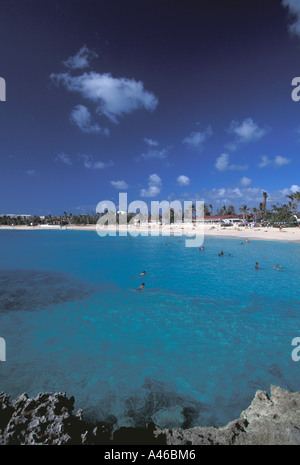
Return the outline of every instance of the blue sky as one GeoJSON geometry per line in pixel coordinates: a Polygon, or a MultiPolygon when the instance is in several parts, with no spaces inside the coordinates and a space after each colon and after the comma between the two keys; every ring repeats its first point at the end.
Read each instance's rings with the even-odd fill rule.
{"type": "Polygon", "coordinates": [[[214,207],[214,212],[224,204],[258,206],[264,189],[269,193],[269,205],[286,202],[286,195],[300,189],[300,103],[292,100],[292,79],[300,74],[300,0],[190,1],[159,0],[144,1],[60,0],[2,0],[1,5],[0,30],[0,75],[6,80],[6,102],[0,102],[1,213],[51,214],[92,212],[100,201],[109,200],[118,204],[118,192],[128,192],[128,202],[136,200],[203,200],[214,207]]]}

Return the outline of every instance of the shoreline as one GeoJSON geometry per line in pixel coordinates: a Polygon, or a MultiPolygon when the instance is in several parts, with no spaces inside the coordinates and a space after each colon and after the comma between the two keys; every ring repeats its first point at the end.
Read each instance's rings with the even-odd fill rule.
{"type": "Polygon", "coordinates": [[[281,230],[271,227],[258,228],[252,229],[253,228],[210,226],[210,225],[192,227],[186,224],[184,227],[174,226],[167,227],[152,225],[142,227],[132,226],[127,227],[122,225],[114,229],[104,226],[100,227],[94,224],[89,225],[68,225],[62,227],[58,225],[28,226],[0,226],[0,230],[28,231],[59,230],[68,230],[97,232],[118,233],[125,235],[162,235],[162,237],[177,237],[201,235],[205,237],[234,238],[253,240],[283,241],[287,242],[300,243],[300,228],[284,228],[281,230]]]}
{"type": "Polygon", "coordinates": [[[121,426],[103,421],[93,424],[83,418],[83,409],[73,413],[75,400],[73,396],[68,398],[65,392],[49,393],[42,392],[32,399],[25,392],[15,400],[11,402],[9,396],[4,393],[0,393],[0,445],[131,445],[174,445],[178,446],[197,445],[300,445],[299,429],[300,397],[300,392],[292,392],[271,384],[270,395],[265,391],[257,390],[248,408],[242,412],[238,418],[219,428],[200,426],[189,428],[178,427],[162,428],[152,421],[144,426],[121,426]]]}

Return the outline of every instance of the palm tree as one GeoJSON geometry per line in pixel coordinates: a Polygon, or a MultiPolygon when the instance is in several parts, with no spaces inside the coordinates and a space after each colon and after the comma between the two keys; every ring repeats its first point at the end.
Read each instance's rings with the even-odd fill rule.
{"type": "Polygon", "coordinates": [[[293,212],[293,208],[294,194],[289,194],[291,195],[286,195],[287,198],[290,199],[289,204],[289,208],[292,214],[293,212]]]}
{"type": "Polygon", "coordinates": [[[267,192],[263,191],[263,210],[265,213],[266,209],[266,205],[268,196],[267,192]]]}
{"type": "Polygon", "coordinates": [[[212,215],[213,207],[210,203],[209,207],[210,209],[210,215],[212,215]]]}
{"type": "Polygon", "coordinates": [[[242,205],[244,206],[240,207],[240,209],[239,209],[242,214],[243,212],[243,221],[245,221],[247,211],[247,207],[246,205],[242,205]]]}
{"type": "Polygon", "coordinates": [[[259,212],[259,211],[255,206],[252,210],[254,214],[254,215],[255,223],[259,212]]]}
{"type": "Polygon", "coordinates": [[[235,215],[235,207],[233,205],[229,205],[227,209],[227,214],[230,215],[235,215]]]}
{"type": "Polygon", "coordinates": [[[219,210],[218,208],[217,214],[220,215],[227,215],[228,213],[227,214],[227,209],[225,205],[223,205],[219,210]]]}
{"type": "Polygon", "coordinates": [[[205,203],[204,206],[204,215],[206,216],[210,216],[210,211],[207,205],[205,203]]]}
{"type": "Polygon", "coordinates": [[[295,213],[299,212],[298,211],[298,206],[300,199],[300,191],[298,191],[294,193],[295,205],[295,213]]]}

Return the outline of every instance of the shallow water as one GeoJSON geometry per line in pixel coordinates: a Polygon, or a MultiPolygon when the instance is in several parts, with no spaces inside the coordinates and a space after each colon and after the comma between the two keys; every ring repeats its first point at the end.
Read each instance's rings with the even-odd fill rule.
{"type": "Polygon", "coordinates": [[[241,239],[205,238],[205,251],[187,247],[176,238],[148,237],[125,238],[121,237],[100,238],[95,232],[61,231],[0,231],[0,336],[6,339],[7,361],[0,364],[0,389],[15,397],[23,392],[34,395],[41,391],[66,391],[68,396],[75,395],[76,408],[83,408],[89,419],[118,421],[118,425],[141,425],[152,419],[161,426],[223,425],[235,418],[248,406],[258,388],[269,391],[270,383],[295,391],[300,389],[299,375],[300,363],[292,362],[292,338],[299,336],[300,326],[299,306],[300,244],[265,241],[252,241],[241,244],[241,239]],[[147,283],[142,293],[134,291],[143,282],[147,283]],[[284,268],[279,273],[272,268],[278,263],[284,268]],[[136,277],[143,269],[148,272],[144,278],[136,277]],[[259,261],[259,270],[254,269],[255,261],[259,261]],[[172,243],[171,247],[163,246],[164,241],[172,243]],[[225,256],[217,256],[222,248],[225,256]]]}

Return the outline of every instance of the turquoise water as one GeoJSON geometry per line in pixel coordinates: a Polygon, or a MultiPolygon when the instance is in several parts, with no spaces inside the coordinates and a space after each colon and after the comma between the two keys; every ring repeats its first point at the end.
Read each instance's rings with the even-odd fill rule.
{"type": "Polygon", "coordinates": [[[300,364],[291,360],[291,340],[300,334],[299,302],[300,244],[265,241],[251,241],[242,245],[240,239],[205,238],[205,251],[198,252],[198,248],[187,248],[180,238],[144,237],[131,238],[113,237],[100,238],[95,232],[61,231],[0,231],[0,336],[6,339],[7,361],[0,364],[0,389],[15,397],[23,392],[34,395],[41,391],[66,391],[68,396],[75,395],[76,408],[83,408],[88,419],[118,421],[119,425],[141,425],[152,419],[163,426],[223,425],[237,417],[249,404],[258,388],[269,391],[271,383],[293,391],[300,390],[300,364]],[[147,283],[143,292],[133,292],[143,282],[147,283]],[[272,268],[278,263],[284,268],[279,273],[272,268]],[[144,278],[133,277],[144,270],[148,271],[144,278]],[[259,261],[259,270],[254,269],[255,261],[259,261]],[[163,246],[164,241],[172,243],[171,247],[163,246]],[[217,256],[222,248],[225,256],[217,256]]]}

